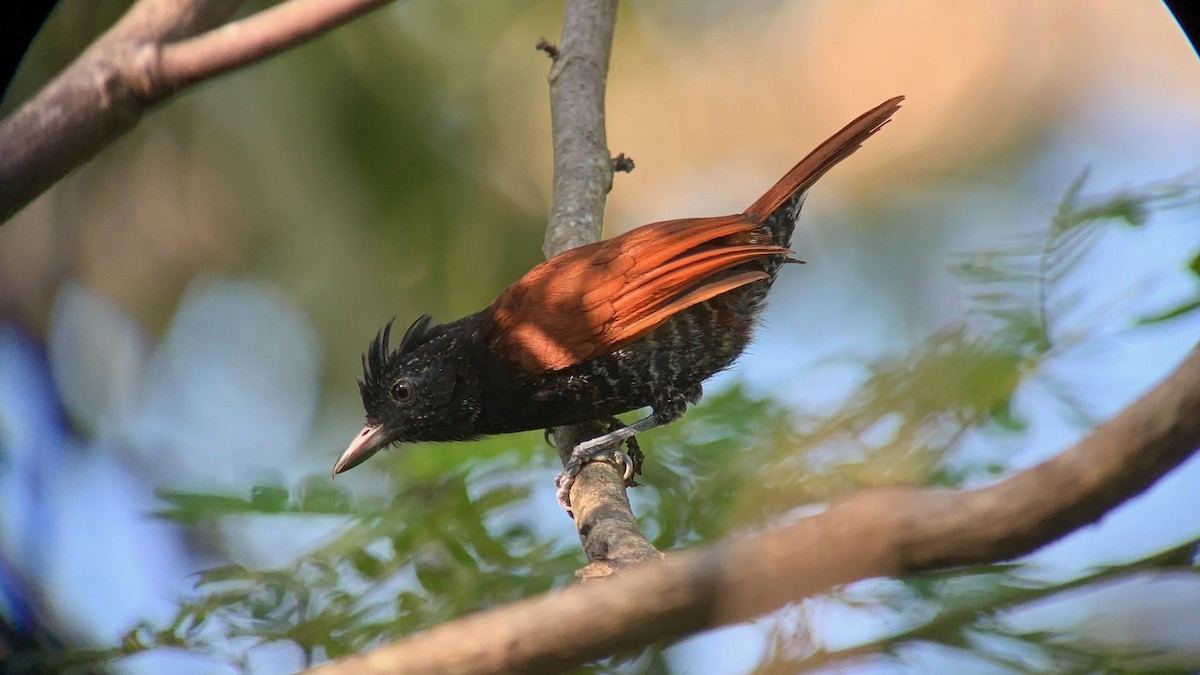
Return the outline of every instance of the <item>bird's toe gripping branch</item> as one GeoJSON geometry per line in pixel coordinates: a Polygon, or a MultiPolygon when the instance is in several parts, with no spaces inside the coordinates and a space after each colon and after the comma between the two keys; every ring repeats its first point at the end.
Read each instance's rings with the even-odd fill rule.
{"type": "Polygon", "coordinates": [[[634,475],[634,460],[621,449],[607,447],[596,449],[582,453],[577,450],[581,446],[576,446],[565,468],[557,477],[555,482],[557,489],[556,495],[559,505],[565,510],[569,512],[573,511],[570,501],[570,491],[578,475],[587,463],[600,460],[609,461],[624,467],[623,474],[625,480],[629,480],[634,475]]]}
{"type": "Polygon", "coordinates": [[[556,479],[557,495],[558,504],[565,510],[571,513],[570,491],[578,474],[587,463],[594,461],[610,461],[623,468],[623,479],[632,485],[637,485],[632,480],[635,473],[640,473],[644,456],[635,438],[636,434],[659,425],[654,417],[650,416],[629,426],[620,425],[619,420],[614,423],[620,427],[603,435],[580,443],[573,448],[563,470],[556,479]],[[630,452],[626,453],[620,446],[626,443],[630,452]]]}

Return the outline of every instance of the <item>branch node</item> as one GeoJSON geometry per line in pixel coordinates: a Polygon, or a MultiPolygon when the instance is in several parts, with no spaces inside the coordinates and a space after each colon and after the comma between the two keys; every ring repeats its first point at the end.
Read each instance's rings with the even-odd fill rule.
{"type": "Polygon", "coordinates": [[[128,61],[128,66],[123,69],[123,77],[131,92],[145,105],[167,97],[174,89],[163,77],[161,45],[150,42],[136,47],[128,61]]]}
{"type": "Polygon", "coordinates": [[[605,578],[611,576],[617,572],[617,568],[606,561],[601,561],[597,560],[591,562],[583,568],[578,569],[575,573],[576,578],[585,583],[593,580],[605,578]]]}
{"type": "Polygon", "coordinates": [[[612,168],[614,172],[631,173],[635,167],[634,160],[623,153],[619,153],[618,155],[612,158],[612,168]]]}
{"type": "Polygon", "coordinates": [[[560,54],[558,47],[544,37],[540,37],[535,45],[535,49],[544,52],[553,60],[557,60],[560,54]]]}

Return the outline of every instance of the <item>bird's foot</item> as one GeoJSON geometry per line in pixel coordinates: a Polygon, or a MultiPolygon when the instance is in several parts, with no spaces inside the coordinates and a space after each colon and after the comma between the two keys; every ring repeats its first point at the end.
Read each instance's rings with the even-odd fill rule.
{"type": "Polygon", "coordinates": [[[628,485],[637,485],[632,480],[633,474],[640,473],[644,456],[634,438],[638,433],[657,427],[660,422],[652,415],[627,426],[614,417],[606,420],[610,430],[605,434],[577,444],[566,461],[564,471],[556,478],[557,498],[560,505],[570,513],[570,489],[585,464],[597,460],[611,461],[619,466],[623,466],[623,477],[628,485]],[[620,449],[624,443],[631,450],[629,455],[620,449]]]}
{"type": "MultiPolygon", "coordinates": [[[[627,456],[632,461],[633,471],[633,475],[641,475],[645,456],[641,450],[638,442],[636,436],[630,436],[623,441],[625,445],[627,456]]],[[[604,421],[608,424],[608,432],[610,432],[627,427],[619,418],[613,416],[604,421]]],[[[635,487],[640,486],[632,476],[626,476],[626,487],[635,487]]]]}
{"type": "MultiPolygon", "coordinates": [[[[614,447],[608,444],[588,446],[589,441],[575,446],[563,470],[555,480],[557,501],[564,510],[571,512],[570,491],[578,475],[586,464],[595,461],[610,461],[622,469],[624,481],[630,481],[641,463],[640,458],[635,465],[635,460],[618,446],[614,447]]],[[[642,456],[639,449],[638,455],[642,456]]]]}
{"type": "MultiPolygon", "coordinates": [[[[634,475],[641,475],[645,457],[635,436],[631,436],[621,441],[625,444],[627,457],[631,460],[633,468],[634,475]]],[[[611,432],[627,427],[618,417],[612,416],[602,421],[607,425],[607,432],[611,432]]],[[[557,449],[554,434],[554,427],[544,429],[544,442],[552,448],[557,449]]],[[[627,477],[626,482],[626,487],[636,487],[641,485],[632,477],[627,477]]]]}

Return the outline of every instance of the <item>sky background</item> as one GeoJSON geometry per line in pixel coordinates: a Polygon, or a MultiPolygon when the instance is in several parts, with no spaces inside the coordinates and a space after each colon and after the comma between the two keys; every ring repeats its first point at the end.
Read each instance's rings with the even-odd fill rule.
{"type": "MultiPolygon", "coordinates": [[[[79,643],[110,644],[140,621],[167,621],[201,570],[231,561],[254,568],[282,567],[344,529],[345,519],[250,516],[192,528],[156,518],[159,488],[245,494],[264,481],[293,485],[324,474],[360,426],[359,354],[379,326],[395,315],[402,324],[427,311],[443,321],[477,310],[539,259],[551,178],[545,59],[531,45],[559,33],[560,2],[397,2],[301,49],[200,86],[163,107],[0,229],[0,611],[17,626],[38,619],[79,643]]],[[[1195,185],[1200,147],[1200,62],[1162,4],[1102,0],[990,2],[659,2],[623,3],[609,79],[608,146],[635,158],[636,171],[616,177],[604,229],[607,236],[659,219],[739,212],[813,146],[867,108],[899,93],[909,97],[891,125],[814,188],[792,245],[809,264],[781,275],[760,337],[738,365],[705,388],[712,393],[735,384],[807,412],[836,409],[863,379],[842,357],[902,354],[964,315],[967,289],[947,268],[973,250],[997,248],[1044,228],[1071,182],[1088,169],[1084,195],[1176,179],[1195,185]]],[[[946,462],[998,462],[1008,472],[1032,465],[1078,440],[1089,427],[1055,397],[1054,384],[1065,381],[1093,420],[1107,419],[1171,371],[1195,344],[1200,316],[1137,329],[1133,323],[1196,295],[1196,278],[1183,272],[1200,243],[1196,205],[1155,214],[1146,227],[1108,230],[1063,291],[1080,301],[1054,328],[1058,336],[1087,338],[1019,389],[1013,403],[1029,427],[1020,436],[974,435],[946,462]]],[[[1200,661],[1200,586],[1192,579],[1143,578],[1094,592],[1026,606],[1004,618],[1024,628],[1073,626],[1097,642],[1163,643],[1200,661]]],[[[1093,566],[1133,560],[1200,535],[1200,462],[1193,460],[1098,523],[1030,556],[1030,575],[1066,580],[1093,566]]],[[[806,621],[826,647],[869,641],[903,623],[895,612],[858,610],[841,598],[813,599],[762,621],[697,636],[667,650],[676,672],[741,673],[760,663],[771,629],[806,621]]],[[[47,24],[3,105],[6,112],[46,81],[120,12],[120,2],[66,3],[47,24]]],[[[577,546],[573,526],[553,503],[553,465],[544,460],[524,473],[533,491],[520,516],[565,547],[577,546]]],[[[1003,671],[927,644],[905,648],[899,659],[857,660],[847,672],[1003,671]]],[[[225,665],[190,654],[160,652],[121,662],[128,672],[224,672],[225,665]]],[[[253,652],[253,672],[289,672],[302,664],[300,651],[277,643],[253,652]]],[[[372,495],[388,488],[374,461],[337,481],[353,494],[372,495]]],[[[848,594],[887,595],[892,581],[852,586],[848,594]]],[[[439,452],[469,462],[469,450],[442,445],[403,453],[439,452]]],[[[653,507],[656,492],[633,491],[635,512],[653,507]]]]}

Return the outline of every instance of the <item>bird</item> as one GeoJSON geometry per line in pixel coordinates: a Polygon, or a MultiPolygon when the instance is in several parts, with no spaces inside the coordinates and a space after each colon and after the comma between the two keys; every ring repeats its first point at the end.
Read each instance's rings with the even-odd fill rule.
{"type": "Polygon", "coordinates": [[[590,461],[611,460],[624,465],[625,480],[632,478],[633,462],[620,448],[640,433],[675,421],[701,399],[703,381],[732,365],[751,341],[771,286],[784,263],[796,261],[790,248],[793,231],[810,186],[889,122],[905,98],[896,96],[867,111],[815,148],[742,213],[724,216],[675,219],[643,225],[616,237],[573,248],[540,263],[506,289],[487,308],[441,325],[426,314],[415,320],[392,348],[392,319],[377,334],[362,357],[363,377],[357,380],[367,423],[335,463],[333,476],[360,465],[380,450],[398,443],[465,441],[489,435],[549,428],[594,420],[649,407],[650,414],[627,426],[615,423],[609,432],[575,446],[556,481],[558,503],[570,512],[570,488],[582,467],[590,461]]]}

